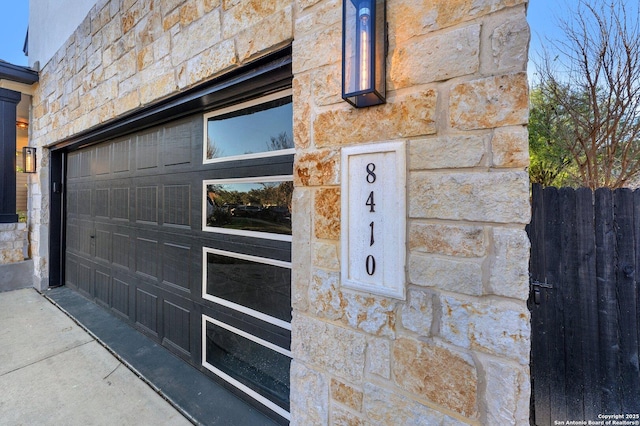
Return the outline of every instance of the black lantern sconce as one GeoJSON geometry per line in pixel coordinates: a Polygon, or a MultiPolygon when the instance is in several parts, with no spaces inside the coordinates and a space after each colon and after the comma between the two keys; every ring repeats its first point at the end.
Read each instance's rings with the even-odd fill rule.
{"type": "Polygon", "coordinates": [[[343,28],[342,39],[343,44],[342,71],[342,98],[357,108],[371,106],[385,103],[385,67],[387,47],[386,15],[385,0],[343,0],[343,28]]]}
{"type": "Polygon", "coordinates": [[[23,167],[24,173],[36,173],[36,147],[31,147],[25,146],[27,147],[23,147],[23,167]]]}

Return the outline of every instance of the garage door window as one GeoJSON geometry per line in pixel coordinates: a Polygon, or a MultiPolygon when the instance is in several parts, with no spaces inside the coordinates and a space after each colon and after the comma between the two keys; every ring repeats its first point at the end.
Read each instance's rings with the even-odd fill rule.
{"type": "Polygon", "coordinates": [[[291,241],[291,202],[293,191],[292,175],[286,176],[271,176],[259,178],[247,178],[216,180],[207,180],[203,182],[203,229],[207,231],[285,241],[291,241]]]}
{"type": "Polygon", "coordinates": [[[251,101],[205,114],[204,119],[203,163],[212,163],[243,159],[260,158],[294,153],[292,133],[292,103],[291,90],[289,89],[251,101]]]}

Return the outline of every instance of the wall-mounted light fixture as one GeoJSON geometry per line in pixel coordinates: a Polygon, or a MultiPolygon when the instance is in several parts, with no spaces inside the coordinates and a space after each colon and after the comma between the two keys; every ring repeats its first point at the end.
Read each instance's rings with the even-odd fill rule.
{"type": "Polygon", "coordinates": [[[23,147],[23,167],[24,173],[36,173],[36,147],[31,147],[25,146],[27,147],[23,147]]]}
{"type": "Polygon", "coordinates": [[[16,121],[16,127],[22,129],[27,129],[28,127],[28,123],[20,121],[16,121]]]}
{"type": "Polygon", "coordinates": [[[357,108],[381,104],[385,102],[385,68],[387,44],[386,29],[386,15],[385,0],[343,0],[343,28],[342,40],[343,44],[342,71],[342,98],[357,108]]]}

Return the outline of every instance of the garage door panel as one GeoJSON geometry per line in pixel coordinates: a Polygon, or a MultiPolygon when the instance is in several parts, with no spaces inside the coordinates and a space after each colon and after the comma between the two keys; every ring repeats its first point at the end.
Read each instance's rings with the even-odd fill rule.
{"type": "Polygon", "coordinates": [[[128,233],[119,231],[119,228],[112,233],[113,260],[112,262],[115,266],[119,266],[128,269],[130,268],[130,253],[132,252],[131,247],[132,242],[130,237],[128,233]]]}
{"type": "Polygon", "coordinates": [[[158,161],[160,138],[161,130],[155,129],[136,136],[136,143],[135,158],[136,170],[154,169],[158,167],[158,161]]]}
{"type": "Polygon", "coordinates": [[[157,281],[158,277],[158,240],[145,238],[138,236],[135,241],[135,272],[146,277],[157,281]]]}
{"type": "Polygon", "coordinates": [[[109,218],[110,208],[109,210],[110,190],[107,186],[107,188],[102,188],[96,189],[94,194],[93,201],[93,216],[99,218],[109,218]]]}
{"type": "Polygon", "coordinates": [[[177,287],[186,292],[190,292],[191,279],[192,273],[191,267],[192,253],[192,249],[190,245],[180,245],[166,242],[163,244],[162,257],[162,282],[177,287]]]}
{"type": "Polygon", "coordinates": [[[189,120],[167,125],[164,129],[163,143],[161,152],[162,164],[166,167],[176,170],[184,169],[191,170],[191,164],[197,164],[199,161],[197,154],[199,150],[195,149],[199,146],[198,139],[195,131],[194,118],[189,120]]]}
{"type": "Polygon", "coordinates": [[[94,235],[95,245],[95,257],[96,261],[101,261],[110,264],[112,260],[112,227],[106,224],[99,223],[95,223],[95,231],[94,235]]]}
{"type": "Polygon", "coordinates": [[[189,183],[180,183],[178,184],[164,184],[163,189],[162,202],[163,210],[162,223],[170,225],[190,227],[192,222],[191,217],[192,195],[192,185],[189,183]]]}
{"type": "Polygon", "coordinates": [[[130,136],[125,138],[116,140],[112,142],[112,153],[111,170],[114,176],[121,177],[131,171],[131,140],[130,136]]]}
{"type": "Polygon", "coordinates": [[[110,296],[111,290],[111,273],[110,269],[103,267],[96,266],[94,274],[94,288],[95,300],[100,304],[106,307],[111,307],[111,300],[110,296]]]}
{"type": "Polygon", "coordinates": [[[157,224],[158,220],[158,185],[151,185],[149,186],[140,186],[136,187],[136,201],[135,210],[136,214],[135,219],[140,222],[147,222],[157,224]]]}
{"type": "Polygon", "coordinates": [[[85,295],[89,297],[93,297],[93,273],[94,269],[93,263],[84,259],[80,258],[77,265],[77,278],[76,285],[78,290],[82,291],[85,295]]]}
{"type": "Polygon", "coordinates": [[[111,308],[122,317],[128,320],[130,315],[129,307],[130,295],[130,287],[128,276],[114,271],[112,279],[111,294],[111,308]]]}
{"type": "Polygon", "coordinates": [[[152,334],[154,337],[158,338],[158,296],[138,286],[135,290],[135,321],[137,325],[145,331],[152,334]]]}
{"type": "Polygon", "coordinates": [[[191,356],[191,324],[193,320],[190,310],[166,299],[163,302],[163,310],[162,314],[163,322],[163,337],[162,341],[163,345],[168,346],[187,356],[191,356]]]}
{"type": "Polygon", "coordinates": [[[96,176],[102,175],[106,175],[110,173],[111,165],[111,150],[112,146],[111,142],[106,144],[102,144],[96,147],[93,158],[93,166],[92,168],[96,176]]]}

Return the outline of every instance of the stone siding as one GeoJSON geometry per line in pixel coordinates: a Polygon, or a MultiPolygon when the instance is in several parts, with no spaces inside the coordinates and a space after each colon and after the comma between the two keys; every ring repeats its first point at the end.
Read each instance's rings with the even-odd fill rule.
{"type": "Polygon", "coordinates": [[[21,262],[24,260],[25,256],[24,257],[25,244],[27,240],[27,228],[26,223],[0,223],[0,265],[21,262]]]}
{"type": "MultiPolygon", "coordinates": [[[[43,69],[33,99],[32,144],[43,147],[188,89],[288,45],[292,45],[295,162],[294,167],[293,230],[291,412],[293,425],[480,424],[528,424],[530,325],[526,303],[529,242],[523,227],[529,222],[527,135],[528,105],[526,67],[529,32],[526,20],[526,0],[386,0],[390,42],[387,63],[387,104],[356,111],[340,99],[341,2],[336,0],[146,0],[99,0],[73,35],[43,69]],[[407,142],[407,230],[406,301],[344,289],[340,282],[340,147],[391,140],[407,142]]],[[[46,148],[31,193],[40,201],[30,214],[36,275],[43,284],[47,281],[48,161],[46,148]]]]}

